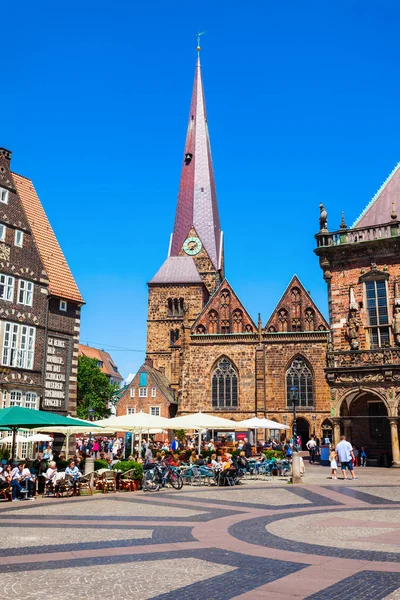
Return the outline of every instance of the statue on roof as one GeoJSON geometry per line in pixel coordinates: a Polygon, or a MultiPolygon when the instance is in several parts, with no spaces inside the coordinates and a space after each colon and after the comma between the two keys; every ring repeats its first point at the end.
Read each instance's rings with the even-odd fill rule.
{"type": "Polygon", "coordinates": [[[320,231],[329,229],[328,228],[328,220],[327,222],[328,215],[326,210],[323,204],[321,202],[319,206],[320,210],[319,222],[320,224],[320,231]]]}

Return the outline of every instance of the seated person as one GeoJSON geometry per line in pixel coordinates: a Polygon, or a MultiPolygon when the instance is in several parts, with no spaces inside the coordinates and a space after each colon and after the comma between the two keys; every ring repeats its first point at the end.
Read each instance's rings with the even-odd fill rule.
{"type": "Polygon", "coordinates": [[[22,479],[25,483],[26,487],[28,490],[28,498],[33,500],[35,499],[36,491],[36,476],[30,470],[30,463],[29,463],[23,468],[22,473],[22,479]]]}
{"type": "Polygon", "coordinates": [[[203,457],[201,455],[197,455],[195,460],[194,463],[197,466],[203,466],[205,465],[205,461],[203,457]]]}
{"type": "Polygon", "coordinates": [[[69,465],[65,470],[65,475],[70,477],[72,479],[68,482],[70,486],[71,487],[72,487],[75,494],[77,488],[78,478],[82,476],[82,474],[79,470],[79,469],[76,465],[74,460],[70,460],[69,465]]]}
{"type": "Polygon", "coordinates": [[[208,459],[207,464],[207,466],[214,468],[216,468],[220,465],[219,464],[217,461],[217,456],[214,452],[208,459]]]}
{"type": "Polygon", "coordinates": [[[249,463],[245,455],[245,451],[241,451],[236,459],[238,467],[247,471],[251,470],[250,469],[249,463]]]}
{"type": "Polygon", "coordinates": [[[51,461],[49,465],[49,467],[46,472],[46,476],[48,480],[52,480],[54,478],[55,474],[57,471],[56,463],[53,461],[51,461]]]}
{"type": "Polygon", "coordinates": [[[12,500],[13,501],[19,501],[20,499],[18,496],[20,495],[20,491],[23,489],[21,484],[22,482],[22,472],[25,466],[25,463],[22,463],[13,467],[11,474],[12,500]]]}

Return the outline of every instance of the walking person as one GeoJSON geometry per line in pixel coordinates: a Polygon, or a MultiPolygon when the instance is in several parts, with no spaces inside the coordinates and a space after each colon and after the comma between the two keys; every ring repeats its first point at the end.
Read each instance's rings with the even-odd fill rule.
{"type": "Polygon", "coordinates": [[[331,478],[333,479],[337,479],[337,454],[335,450],[333,445],[330,446],[330,451],[329,458],[331,470],[331,478]]]}
{"type": "Polygon", "coordinates": [[[361,447],[361,457],[360,455],[361,463],[361,467],[366,467],[367,458],[367,454],[365,448],[366,447],[361,447]]]}
{"type": "Polygon", "coordinates": [[[314,436],[311,436],[310,440],[307,442],[306,446],[309,451],[310,457],[310,462],[314,463],[315,461],[315,456],[317,452],[317,444],[314,438],[314,436]]]}
{"type": "Polygon", "coordinates": [[[354,466],[357,467],[359,466],[359,452],[357,447],[355,447],[353,448],[354,462],[354,466]]]}
{"type": "Polygon", "coordinates": [[[346,440],[346,436],[342,435],[341,440],[336,447],[336,451],[338,458],[341,463],[341,468],[344,480],[350,479],[347,477],[346,470],[349,470],[353,480],[358,479],[355,475],[353,463],[354,457],[352,445],[346,440]]]}

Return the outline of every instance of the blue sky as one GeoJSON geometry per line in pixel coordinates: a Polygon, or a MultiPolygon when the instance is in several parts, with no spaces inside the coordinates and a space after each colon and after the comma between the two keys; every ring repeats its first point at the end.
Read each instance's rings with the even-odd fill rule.
{"type": "Polygon", "coordinates": [[[323,312],[327,313],[326,288],[313,249],[321,200],[328,208],[330,229],[338,229],[342,209],[350,225],[400,159],[399,80],[398,74],[400,6],[396,0],[323,2],[290,0],[284,2],[254,1],[152,2],[73,0],[62,2],[15,0],[2,8],[2,64],[0,145],[13,150],[13,170],[32,178],[87,304],[83,309],[81,340],[110,350],[123,375],[136,370],[144,359],[147,310],[147,283],[165,259],[174,216],[196,56],[196,31],[208,31],[202,41],[202,66],[221,220],[225,236],[226,276],[255,320],[259,311],[265,323],[293,274],[297,273],[323,312]]]}

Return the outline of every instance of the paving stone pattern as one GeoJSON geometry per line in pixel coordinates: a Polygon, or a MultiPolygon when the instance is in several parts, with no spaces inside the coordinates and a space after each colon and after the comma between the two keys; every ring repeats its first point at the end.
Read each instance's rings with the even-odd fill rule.
{"type": "Polygon", "coordinates": [[[390,600],[396,597],[387,592],[398,590],[400,583],[400,573],[380,573],[368,571],[363,571],[351,577],[344,579],[339,583],[325,589],[323,595],[319,594],[308,596],[306,600],[390,600]]]}
{"type": "Polygon", "coordinates": [[[165,600],[260,600],[273,598],[325,600],[400,600],[400,496],[398,487],[365,485],[353,488],[335,481],[335,486],[288,486],[257,481],[232,489],[200,487],[154,494],[136,493],[121,493],[65,500],[39,499],[34,503],[23,502],[12,504],[0,501],[0,554],[2,565],[0,584],[0,600],[60,600],[91,599],[98,596],[100,589],[102,598],[125,600],[135,598],[165,600]]]}

